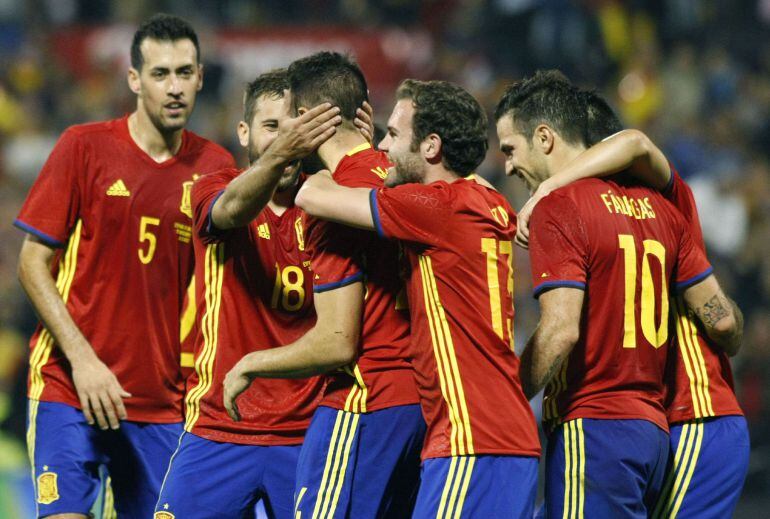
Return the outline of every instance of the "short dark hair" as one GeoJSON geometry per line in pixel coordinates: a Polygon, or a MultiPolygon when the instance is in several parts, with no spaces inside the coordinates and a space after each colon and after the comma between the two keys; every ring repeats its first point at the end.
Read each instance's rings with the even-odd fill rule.
{"type": "Polygon", "coordinates": [[[141,45],[145,39],[150,39],[173,42],[179,40],[188,39],[193,43],[196,50],[196,58],[198,63],[200,63],[200,49],[197,34],[190,24],[184,20],[176,16],[161,13],[153,16],[141,24],[134,34],[130,52],[131,56],[131,66],[137,70],[141,70],[144,60],[141,50],[141,45]]]}
{"type": "Polygon", "coordinates": [[[284,96],[284,91],[289,89],[289,83],[287,69],[283,68],[267,72],[260,75],[254,80],[247,84],[244,96],[244,120],[247,124],[251,124],[256,111],[257,100],[263,96],[279,99],[284,96]]]}
{"type": "Polygon", "coordinates": [[[476,99],[461,87],[445,81],[422,81],[407,79],[401,83],[396,93],[397,100],[410,99],[414,105],[412,149],[416,150],[419,145],[428,135],[435,133],[441,138],[442,162],[447,169],[462,176],[472,173],[482,163],[488,148],[486,114],[476,99]]]}
{"type": "Polygon", "coordinates": [[[595,90],[590,90],[582,92],[585,98],[587,114],[585,141],[587,146],[591,146],[612,135],[624,129],[623,125],[616,113],[605,99],[595,90]]]}
{"type": "Polygon", "coordinates": [[[356,115],[356,111],[368,97],[368,89],[365,77],[359,66],[348,57],[338,53],[324,51],[295,61],[288,68],[288,72],[293,104],[295,110],[302,106],[309,108],[325,102],[329,102],[340,109],[340,114],[344,121],[352,123],[356,115]]]}
{"type": "Polygon", "coordinates": [[[517,130],[529,137],[532,136],[536,127],[541,124],[546,124],[562,136],[564,140],[573,144],[585,144],[585,133],[586,119],[585,98],[577,88],[558,70],[537,71],[533,76],[517,82],[509,86],[498,103],[495,112],[495,120],[499,121],[503,116],[513,115],[517,130]]]}

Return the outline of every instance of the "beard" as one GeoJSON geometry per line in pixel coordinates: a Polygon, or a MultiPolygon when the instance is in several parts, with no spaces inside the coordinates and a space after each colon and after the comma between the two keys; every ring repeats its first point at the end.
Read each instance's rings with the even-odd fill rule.
{"type": "MultiPolygon", "coordinates": [[[[301,161],[295,161],[285,168],[277,184],[276,191],[281,192],[285,191],[295,186],[301,171],[301,161]]],[[[261,155],[254,144],[250,142],[247,149],[249,164],[254,164],[259,159],[261,155]]]]}
{"type": "MultiPolygon", "coordinates": [[[[308,174],[313,174],[321,170],[327,169],[326,165],[323,163],[317,153],[311,153],[311,154],[303,158],[301,162],[302,165],[301,170],[308,174]]],[[[332,175],[335,172],[331,171],[332,175]]]]}
{"type": "Polygon", "coordinates": [[[163,135],[167,135],[183,129],[186,125],[189,117],[189,112],[185,113],[179,117],[173,118],[164,117],[162,114],[151,114],[148,112],[147,114],[154,127],[163,135]]]}
{"type": "Polygon", "coordinates": [[[388,175],[385,180],[385,187],[393,187],[404,184],[411,183],[422,183],[424,176],[424,167],[417,154],[409,153],[397,157],[391,156],[390,158],[393,163],[393,167],[389,168],[388,175]]]}
{"type": "Polygon", "coordinates": [[[286,167],[277,185],[276,190],[278,192],[284,192],[295,187],[296,187],[301,170],[299,161],[297,161],[286,167]]]}

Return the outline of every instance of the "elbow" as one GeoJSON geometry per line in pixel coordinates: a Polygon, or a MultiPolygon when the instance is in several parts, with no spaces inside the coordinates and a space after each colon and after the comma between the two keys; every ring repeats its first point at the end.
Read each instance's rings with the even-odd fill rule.
{"type": "Polygon", "coordinates": [[[714,324],[712,331],[715,336],[720,337],[730,337],[735,335],[738,331],[738,324],[733,313],[724,317],[714,324]]]}
{"type": "Polygon", "coordinates": [[[331,346],[328,353],[329,363],[335,368],[341,367],[352,363],[357,359],[358,353],[358,334],[336,331],[327,338],[326,343],[331,346]]]}
{"type": "Polygon", "coordinates": [[[729,356],[735,356],[739,351],[742,343],[743,329],[742,325],[733,313],[724,317],[714,324],[710,334],[713,339],[722,346],[723,351],[729,356]]]}
{"type": "Polygon", "coordinates": [[[313,216],[317,216],[317,208],[315,202],[315,193],[312,187],[307,186],[303,186],[298,192],[295,198],[295,204],[307,213],[313,216]]]}
{"type": "Polygon", "coordinates": [[[653,144],[647,135],[640,130],[632,129],[623,130],[624,137],[633,151],[634,156],[638,158],[651,154],[653,144]]]}
{"type": "Polygon", "coordinates": [[[566,355],[571,351],[579,339],[580,333],[579,327],[575,326],[565,326],[553,332],[552,339],[552,344],[556,347],[557,351],[561,352],[566,355]]]}

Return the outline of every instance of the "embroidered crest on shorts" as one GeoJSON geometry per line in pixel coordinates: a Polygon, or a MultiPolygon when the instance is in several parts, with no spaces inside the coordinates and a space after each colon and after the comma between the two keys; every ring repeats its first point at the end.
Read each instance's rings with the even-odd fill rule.
{"type": "Polygon", "coordinates": [[[58,476],[56,473],[48,471],[40,474],[37,479],[38,493],[38,502],[42,504],[49,504],[59,499],[58,487],[57,480],[58,476]]]}

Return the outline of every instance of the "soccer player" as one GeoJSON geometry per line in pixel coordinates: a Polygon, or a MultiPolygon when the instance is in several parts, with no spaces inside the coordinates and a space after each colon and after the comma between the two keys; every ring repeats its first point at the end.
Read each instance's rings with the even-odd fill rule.
{"type": "Polygon", "coordinates": [[[296,201],[310,214],[378,232],[380,236],[400,241],[409,259],[407,284],[411,314],[412,349],[423,411],[429,426],[423,453],[422,479],[414,517],[531,517],[535,503],[539,446],[536,424],[518,378],[519,362],[513,350],[513,237],[515,233],[515,214],[503,196],[468,177],[481,162],[487,150],[486,117],[478,102],[462,88],[446,82],[405,80],[397,90],[397,103],[388,122],[388,134],[380,144],[393,164],[383,189],[354,189],[342,187],[327,176],[314,177],[300,192],[296,201]]]}
{"type": "MultiPolygon", "coordinates": [[[[243,358],[228,374],[224,390],[225,406],[236,419],[240,410],[233,400],[257,377],[300,377],[330,372],[325,393],[308,429],[298,463],[295,510],[303,517],[405,517],[410,516],[419,476],[419,456],[425,429],[410,359],[407,305],[399,298],[404,286],[399,276],[397,248],[371,234],[309,218],[305,230],[305,248],[310,255],[317,322],[311,330],[285,347],[253,352],[243,358]]],[[[358,66],[340,54],[322,52],[294,62],[288,67],[293,107],[299,113],[326,101],[340,108],[342,121],[334,136],[319,147],[315,158],[344,185],[373,188],[382,186],[389,164],[384,154],[375,151],[354,124],[357,110],[367,98],[366,80],[358,66]]]]}
{"type": "MultiPolygon", "coordinates": [[[[671,460],[663,495],[654,511],[654,517],[703,518],[720,518],[732,515],[742,490],[748,468],[750,446],[747,426],[733,390],[733,380],[728,356],[736,354],[741,341],[735,341],[727,351],[710,337],[706,328],[678,297],[674,302],[675,328],[671,331],[676,348],[669,356],[666,374],[666,410],[671,433],[671,460]]],[[[546,193],[579,179],[625,172],[658,189],[684,216],[696,245],[706,253],[697,211],[691,190],[669,163],[664,155],[645,134],[636,130],[624,130],[615,113],[597,93],[587,92],[588,144],[593,146],[540,185],[529,207],[533,207],[546,193]]],[[[733,303],[716,300],[704,318],[715,319],[722,313],[715,303],[733,305],[733,303]]],[[[742,313],[734,306],[733,310],[742,330],[742,313]]]]}
{"type": "MultiPolygon", "coordinates": [[[[722,292],[702,251],[695,243],[683,218],[659,193],[621,177],[583,180],[553,192],[539,203],[531,218],[530,252],[535,294],[541,306],[541,320],[522,357],[521,378],[529,398],[548,384],[544,401],[544,419],[549,436],[546,458],[546,489],[545,512],[547,517],[648,517],[661,490],[669,447],[668,427],[663,402],[663,374],[668,342],[668,289],[681,293],[688,306],[700,314],[710,336],[729,348],[741,339],[737,315],[722,292]],[[716,301],[724,314],[721,320],[709,318],[709,308],[716,301]]],[[[549,71],[514,84],[506,92],[496,108],[497,129],[508,175],[516,172],[534,189],[585,151],[585,99],[563,76],[549,71]]]]}
{"type": "Polygon", "coordinates": [[[318,377],[303,379],[259,379],[241,398],[242,421],[232,422],[223,407],[222,384],[226,373],[248,352],[287,344],[302,336],[314,323],[312,281],[299,208],[293,204],[300,179],[299,160],[332,135],[339,120],[336,107],[320,106],[288,122],[288,78],[285,69],[261,75],[247,87],[244,100],[245,114],[238,126],[239,143],[247,148],[251,167],[245,171],[227,169],[200,177],[193,186],[192,198],[198,310],[202,318],[196,346],[195,374],[190,378],[186,400],[186,426],[162,487],[155,517],[251,517],[257,501],[263,498],[269,517],[291,519],[296,466],[303,437],[322,392],[323,380],[318,377]],[[273,197],[265,201],[263,194],[271,193],[273,197]]]}
{"type": "Polygon", "coordinates": [[[198,39],[192,27],[177,17],[158,14],[141,25],[133,37],[128,84],[137,97],[137,110],[117,120],[73,126],[63,133],[30,192],[14,225],[29,233],[20,252],[19,278],[42,321],[31,341],[28,442],[39,517],[86,517],[99,491],[99,465],[106,465],[110,474],[117,512],[128,517],[150,517],[167,463],[181,431],[184,382],[180,370],[180,312],[193,267],[190,192],[194,176],[233,165],[232,156],[222,148],[184,129],[202,84],[198,39]]]}

